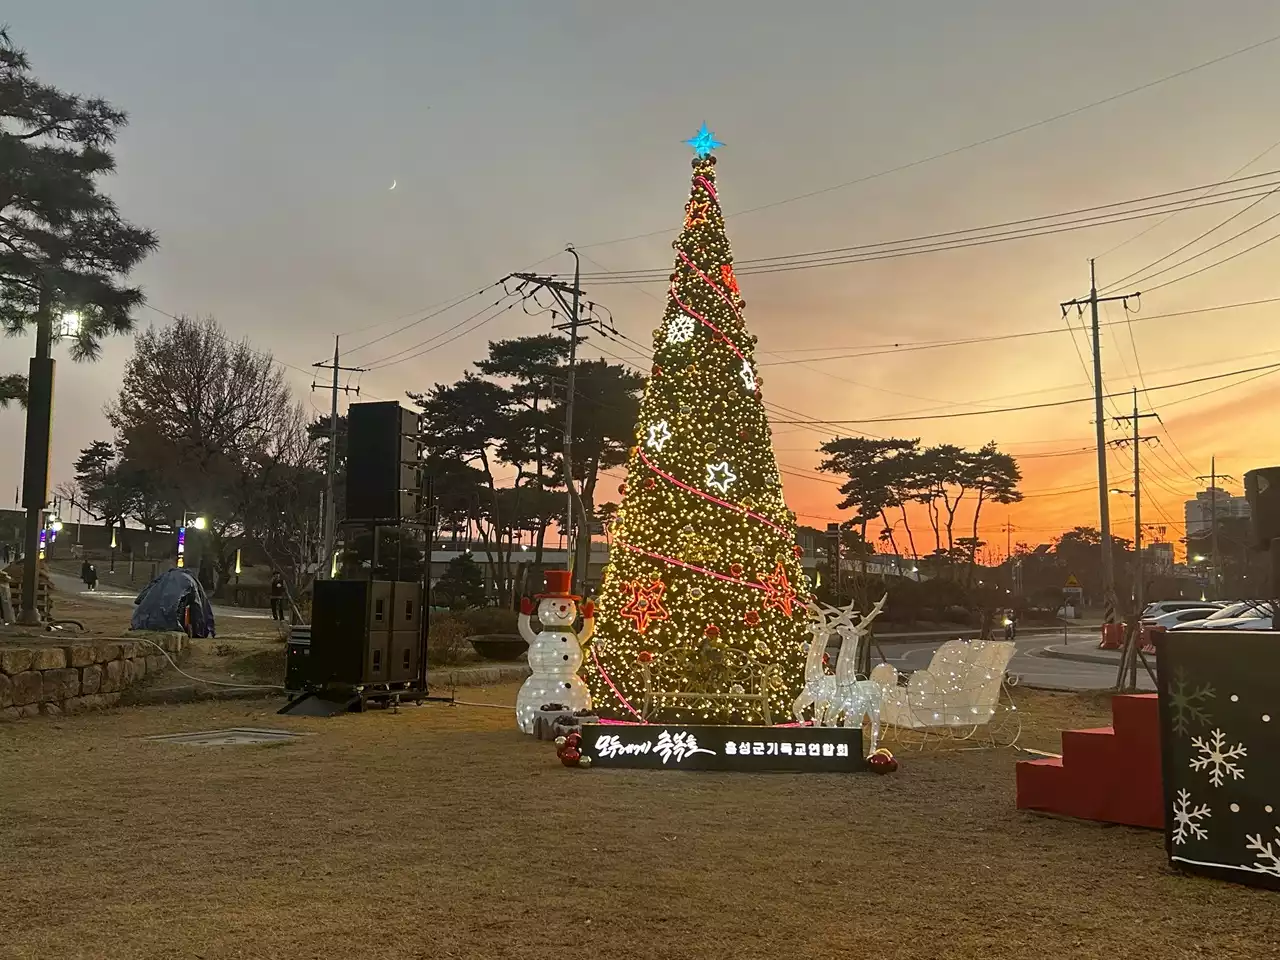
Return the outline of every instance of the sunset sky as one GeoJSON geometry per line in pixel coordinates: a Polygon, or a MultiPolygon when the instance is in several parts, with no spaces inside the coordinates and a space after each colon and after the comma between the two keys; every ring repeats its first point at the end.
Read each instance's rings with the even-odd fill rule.
{"type": "MultiPolygon", "coordinates": [[[[310,392],[310,364],[331,354],[335,332],[353,347],[516,269],[571,270],[566,242],[581,247],[585,270],[667,269],[688,186],[688,138],[704,119],[720,139],[719,188],[737,258],[765,257],[916,236],[1139,198],[1280,166],[1280,41],[1023,133],[792,203],[786,200],[934,156],[1084,106],[1280,34],[1280,9],[1262,0],[1214,6],[1188,0],[849,3],[845,0],[606,3],[226,0],[216,5],[152,0],[15,0],[4,15],[42,80],[111,100],[131,113],[109,189],[127,218],[157,230],[162,246],[137,272],[152,305],[167,314],[208,315],[284,362],[309,411],[328,408],[327,396],[310,392]]],[[[865,420],[1043,403],[1089,395],[1078,322],[1074,342],[1057,304],[1088,293],[1088,258],[1097,256],[1100,287],[1165,256],[1243,207],[1242,203],[1150,220],[925,256],[741,278],[768,399],[810,419],[865,420]],[[1045,330],[1054,333],[989,343],[887,352],[885,346],[1045,330]],[[878,356],[779,364],[870,348],[878,356]]],[[[1106,327],[1102,342],[1107,391],[1166,384],[1280,361],[1276,303],[1171,317],[1162,315],[1278,297],[1279,244],[1265,246],[1144,297],[1133,324],[1106,327]]],[[[1015,541],[1044,542],[1072,524],[1097,524],[1091,404],[843,428],[974,446],[993,439],[1021,460],[1026,502],[987,513],[984,534],[1003,552],[1007,520],[1015,541]]],[[[1216,454],[1219,471],[1234,475],[1280,460],[1274,424],[1280,376],[1216,380],[1139,397],[1165,424],[1144,423],[1161,441],[1145,449],[1144,518],[1179,539],[1185,501],[1216,454]]],[[[77,449],[110,433],[100,409],[112,396],[132,346],[118,338],[94,366],[59,358],[53,478],[68,479],[77,449]]],[[[544,331],[548,321],[515,311],[432,352],[362,376],[365,395],[392,398],[458,377],[490,339],[544,331]]],[[[773,432],[790,505],[812,526],[840,517],[834,485],[811,471],[832,428],[777,424],[773,432]]],[[[1154,282],[1175,278],[1279,234],[1280,197],[1264,202],[1160,266],[1167,266],[1257,223],[1258,228],[1154,282]]],[[[662,283],[588,288],[627,335],[648,345],[666,292],[662,283]]],[[[367,364],[433,336],[475,309],[464,305],[343,359],[367,364]]],[[[30,340],[0,341],[0,373],[25,370],[30,340]]],[[[0,446],[21,450],[22,414],[0,411],[0,446]]],[[[1132,536],[1132,500],[1114,497],[1115,533],[1132,536]]],[[[1129,452],[1112,454],[1112,486],[1131,487],[1129,452]]],[[[20,457],[0,461],[0,491],[20,482],[20,457]]],[[[168,322],[160,312],[141,311],[142,324],[168,322]]],[[[1125,319],[1117,303],[1101,319],[1125,319]]],[[[1114,400],[1108,418],[1132,407],[1114,400]]]]}

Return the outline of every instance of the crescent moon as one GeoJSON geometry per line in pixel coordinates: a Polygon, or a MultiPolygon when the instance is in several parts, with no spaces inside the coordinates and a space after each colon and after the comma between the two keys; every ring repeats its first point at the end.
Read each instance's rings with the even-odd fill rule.
{"type": "Polygon", "coordinates": [[[389,190],[393,190],[395,189],[397,184],[397,180],[393,179],[392,183],[389,188],[389,190]]]}

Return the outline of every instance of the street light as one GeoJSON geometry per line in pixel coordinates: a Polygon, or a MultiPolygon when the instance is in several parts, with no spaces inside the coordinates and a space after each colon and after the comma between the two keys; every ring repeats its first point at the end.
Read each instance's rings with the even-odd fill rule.
{"type": "Polygon", "coordinates": [[[204,530],[208,523],[204,516],[192,516],[189,511],[184,511],[182,524],[179,528],[177,534],[177,567],[185,568],[186,531],[188,526],[192,526],[197,530],[204,530]]]}
{"type": "Polygon", "coordinates": [[[80,313],[76,311],[65,311],[61,317],[61,336],[66,337],[74,337],[78,335],[80,328],[82,318],[80,313]]]}

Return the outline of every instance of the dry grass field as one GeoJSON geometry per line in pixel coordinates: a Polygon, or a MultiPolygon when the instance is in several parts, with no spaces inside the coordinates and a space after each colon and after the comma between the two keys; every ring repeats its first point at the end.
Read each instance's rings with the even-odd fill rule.
{"type": "MultiPolygon", "coordinates": [[[[1014,810],[1013,753],[1008,750],[898,752],[903,766],[896,775],[739,775],[563,769],[550,746],[519,735],[507,710],[437,704],[323,720],[274,716],[278,701],[239,701],[145,708],[0,725],[0,958],[33,958],[514,958],[765,958],[973,958],[1265,958],[1280,955],[1280,895],[1175,874],[1166,867],[1159,833],[1031,816],[1014,810]],[[279,746],[200,747],[148,742],[144,736],[236,726],[284,728],[309,735],[279,746]]],[[[1020,692],[1028,745],[1054,750],[1061,726],[1105,722],[1106,699],[1020,692]]],[[[511,704],[515,688],[467,691],[471,700],[511,704]]]]}

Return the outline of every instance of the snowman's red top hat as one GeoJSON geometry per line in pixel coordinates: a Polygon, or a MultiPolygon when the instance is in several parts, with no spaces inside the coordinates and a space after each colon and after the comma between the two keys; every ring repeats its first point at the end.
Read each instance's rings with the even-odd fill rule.
{"type": "Polygon", "coordinates": [[[571,572],[567,570],[549,570],[544,573],[546,591],[536,595],[537,599],[557,598],[561,599],[580,600],[580,596],[571,594],[571,572]]]}

